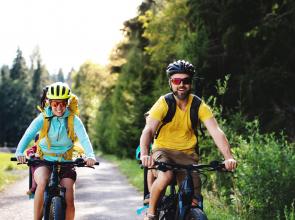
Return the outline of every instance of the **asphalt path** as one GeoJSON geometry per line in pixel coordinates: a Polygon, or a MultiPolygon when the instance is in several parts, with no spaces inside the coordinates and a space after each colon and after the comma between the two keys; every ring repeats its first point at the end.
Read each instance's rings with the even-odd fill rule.
{"type": "MultiPolygon", "coordinates": [[[[77,168],[78,178],[76,184],[75,198],[76,214],[75,220],[111,220],[115,219],[126,220],[136,220],[143,219],[143,215],[139,216],[136,213],[137,208],[142,207],[142,195],[128,183],[126,177],[122,175],[114,164],[99,158],[100,165],[94,169],[84,168],[77,168]]],[[[33,219],[33,199],[29,200],[26,191],[28,188],[28,176],[22,180],[8,187],[5,191],[0,193],[0,219],[14,220],[33,219]]]]}

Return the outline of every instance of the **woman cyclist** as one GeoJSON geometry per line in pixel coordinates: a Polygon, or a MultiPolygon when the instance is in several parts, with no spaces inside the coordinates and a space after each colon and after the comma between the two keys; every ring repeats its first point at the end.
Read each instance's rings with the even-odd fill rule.
{"type": "MultiPolygon", "coordinates": [[[[76,137],[79,141],[85,151],[87,166],[93,166],[96,161],[92,146],[84,126],[78,116],[73,113],[73,109],[69,105],[76,98],[71,92],[70,88],[66,83],[56,82],[46,87],[46,88],[43,92],[41,103],[42,112],[33,120],[18,144],[15,155],[20,163],[24,163],[26,158],[25,157],[24,152],[28,145],[34,138],[39,133],[39,139],[37,143],[37,152],[42,159],[50,161],[64,161],[71,160],[72,151],[76,137]]],[[[37,184],[34,200],[34,219],[37,220],[42,219],[43,207],[44,193],[51,171],[46,165],[41,165],[36,168],[33,177],[37,184]]],[[[61,181],[60,184],[67,189],[65,196],[67,205],[66,212],[66,220],[73,220],[75,215],[74,196],[74,185],[76,178],[76,172],[73,167],[62,167],[59,173],[61,181]]]]}

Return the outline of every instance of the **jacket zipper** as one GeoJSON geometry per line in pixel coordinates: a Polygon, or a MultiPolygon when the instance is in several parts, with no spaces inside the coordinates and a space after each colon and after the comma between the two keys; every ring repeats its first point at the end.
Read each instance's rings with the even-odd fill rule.
{"type": "Polygon", "coordinates": [[[57,141],[59,140],[60,133],[61,123],[57,117],[57,121],[59,122],[58,134],[56,142],[57,141]]]}

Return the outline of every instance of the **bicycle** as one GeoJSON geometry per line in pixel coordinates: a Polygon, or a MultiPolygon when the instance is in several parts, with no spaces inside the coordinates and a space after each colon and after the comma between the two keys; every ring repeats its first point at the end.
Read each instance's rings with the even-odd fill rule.
{"type": "Polygon", "coordinates": [[[176,191],[176,175],[174,175],[174,179],[170,185],[170,193],[162,197],[158,204],[157,212],[159,220],[207,220],[207,217],[200,206],[196,205],[192,205],[193,197],[193,183],[192,172],[196,172],[205,176],[206,178],[205,172],[210,171],[225,171],[225,165],[217,161],[213,161],[208,164],[188,165],[184,165],[174,164],[162,162],[155,162],[155,167],[150,169],[155,169],[160,170],[164,172],[170,170],[171,170],[175,173],[176,171],[183,170],[187,173],[178,191],[176,191]]]}
{"type": "MultiPolygon", "coordinates": [[[[43,164],[50,167],[52,171],[49,178],[44,194],[43,212],[43,216],[44,220],[64,220],[65,218],[66,203],[65,196],[66,189],[59,184],[60,180],[58,174],[60,165],[61,166],[87,167],[85,162],[82,158],[78,158],[74,161],[67,161],[63,162],[55,161],[49,161],[32,158],[26,160],[26,163],[29,167],[38,165],[43,164]]],[[[12,156],[11,161],[17,161],[17,158],[13,157],[12,156]]],[[[96,162],[95,165],[99,165],[99,162],[96,162]]],[[[91,168],[95,167],[88,167],[91,168]]]]}

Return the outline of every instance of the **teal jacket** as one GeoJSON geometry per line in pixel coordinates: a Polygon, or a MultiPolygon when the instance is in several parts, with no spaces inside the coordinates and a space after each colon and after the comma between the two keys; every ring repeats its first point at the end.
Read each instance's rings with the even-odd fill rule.
{"type": "MultiPolygon", "coordinates": [[[[40,140],[39,145],[43,152],[48,153],[62,154],[69,150],[73,145],[72,140],[68,137],[67,124],[67,119],[70,113],[67,108],[64,115],[60,117],[54,116],[52,112],[50,107],[46,107],[45,111],[48,117],[52,117],[50,123],[50,125],[48,133],[48,137],[51,143],[50,150],[48,150],[46,139],[44,138],[40,140]]],[[[43,127],[44,117],[42,113],[41,113],[33,120],[18,144],[15,154],[17,156],[23,156],[24,152],[28,145],[35,137],[43,127]]],[[[84,126],[82,122],[79,117],[75,116],[74,119],[74,129],[75,133],[78,138],[80,143],[84,149],[87,158],[95,158],[92,146],[84,126]]],[[[54,156],[44,155],[44,159],[51,161],[57,160],[60,158],[54,156]]]]}

